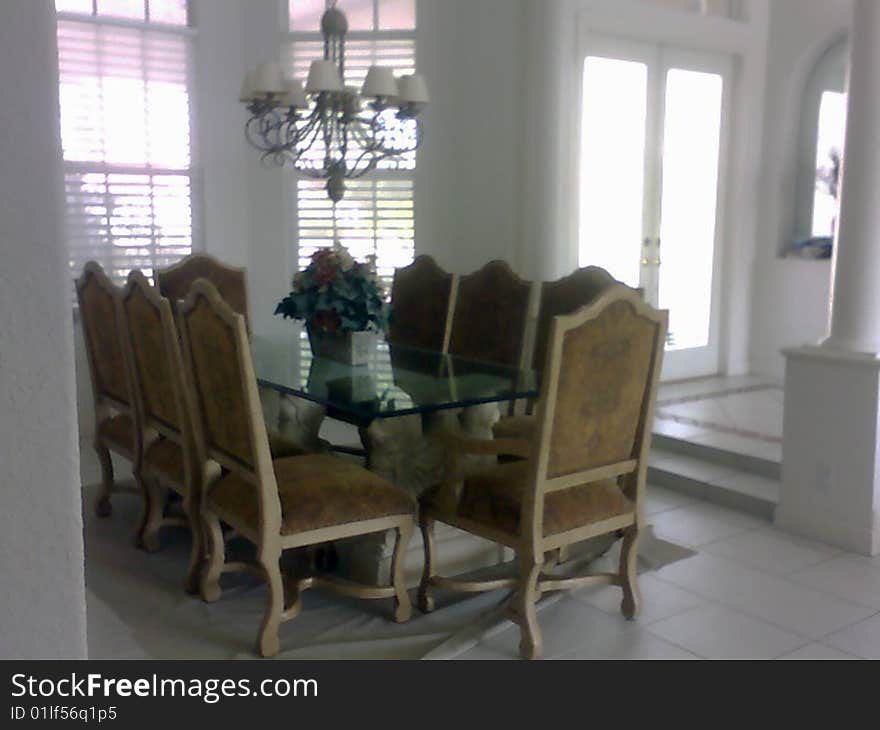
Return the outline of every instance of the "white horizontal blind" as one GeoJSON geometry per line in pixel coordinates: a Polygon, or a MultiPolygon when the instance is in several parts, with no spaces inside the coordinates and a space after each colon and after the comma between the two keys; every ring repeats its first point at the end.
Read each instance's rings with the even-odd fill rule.
{"type": "Polygon", "coordinates": [[[331,246],[337,239],[357,260],[364,261],[375,254],[378,274],[389,286],[395,269],[410,264],[414,257],[413,180],[402,177],[391,179],[375,179],[371,177],[348,183],[346,197],[334,207],[328,197],[322,181],[299,180],[297,186],[299,237],[299,268],[305,268],[318,248],[331,246]]]}
{"type": "MultiPolygon", "coordinates": [[[[64,156],[67,226],[72,275],[78,276],[86,260],[96,259],[113,279],[121,283],[132,268],[140,268],[148,276],[191,252],[197,240],[198,179],[193,167],[193,150],[191,130],[193,59],[193,37],[184,29],[160,28],[149,23],[115,22],[99,16],[80,19],[66,12],[58,21],[61,130],[64,156]]],[[[159,23],[180,22],[181,0],[152,0],[148,6],[159,23]]],[[[71,1],[59,0],[59,8],[71,1]]]]}
{"type": "MultiPolygon", "coordinates": [[[[307,266],[314,252],[337,241],[346,246],[357,260],[364,261],[370,256],[376,256],[378,272],[389,293],[395,269],[411,264],[415,254],[415,234],[413,174],[416,164],[416,152],[396,160],[383,161],[377,170],[358,180],[346,181],[346,197],[334,208],[326,193],[324,181],[302,177],[296,181],[295,221],[298,234],[298,263],[300,269],[307,266]]],[[[346,41],[346,85],[360,88],[370,66],[375,64],[393,67],[397,76],[415,71],[415,0],[340,0],[338,7],[348,15],[350,29],[346,41]]],[[[289,0],[290,11],[289,38],[285,53],[286,69],[289,75],[304,81],[312,61],[323,57],[323,40],[319,31],[320,17],[325,5],[322,0],[289,0]]],[[[323,159],[321,151],[317,150],[317,159],[323,159]]],[[[405,134],[415,134],[414,127],[405,134]]]]}

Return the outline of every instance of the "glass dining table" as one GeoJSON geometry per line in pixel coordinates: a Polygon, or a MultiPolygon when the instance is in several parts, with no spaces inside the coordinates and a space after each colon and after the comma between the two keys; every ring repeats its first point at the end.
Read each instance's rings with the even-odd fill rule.
{"type": "Polygon", "coordinates": [[[284,407],[295,415],[287,419],[281,432],[300,443],[319,443],[318,434],[325,416],[357,427],[368,467],[416,494],[435,483],[444,459],[432,434],[439,429],[453,429],[478,438],[492,438],[492,426],[510,402],[538,397],[538,376],[533,372],[377,340],[366,365],[355,366],[313,355],[306,337],[293,330],[287,334],[253,337],[251,347],[256,377],[263,393],[279,393],[284,407]]]}
{"type": "Polygon", "coordinates": [[[278,337],[254,336],[251,347],[256,375],[261,387],[313,402],[325,408],[328,416],[362,428],[368,428],[375,420],[434,413],[451,409],[465,409],[488,404],[535,398],[538,394],[536,374],[530,370],[523,370],[377,340],[367,364],[355,366],[313,355],[306,337],[292,334],[278,337]]]}
{"type": "MultiPolygon", "coordinates": [[[[534,372],[378,341],[366,365],[356,366],[313,356],[307,338],[294,331],[276,336],[253,336],[251,345],[254,367],[268,421],[272,398],[281,414],[279,432],[309,450],[326,448],[319,435],[325,416],[356,426],[367,467],[416,497],[442,479],[448,457],[438,432],[451,430],[477,438],[492,438],[492,427],[510,402],[538,397],[538,378],[534,372]]],[[[391,534],[337,543],[333,549],[348,578],[384,586],[389,578],[394,542],[391,534]]],[[[333,444],[337,451],[351,451],[349,444],[333,444]]],[[[475,462],[493,457],[471,457],[475,462]]]]}

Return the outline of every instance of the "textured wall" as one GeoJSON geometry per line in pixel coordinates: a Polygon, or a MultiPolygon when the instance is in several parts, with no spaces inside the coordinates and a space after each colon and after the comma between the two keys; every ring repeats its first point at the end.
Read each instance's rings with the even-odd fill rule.
{"type": "Polygon", "coordinates": [[[753,272],[753,302],[750,332],[750,357],[753,371],[782,377],[784,365],[781,349],[816,343],[827,334],[831,271],[830,262],[779,258],[778,252],[788,247],[795,234],[798,147],[805,89],[815,64],[826,50],[848,29],[852,15],[852,0],[772,0],[771,9],[764,144],[760,155],[762,175],[757,182],[760,202],[757,252],[753,272]]]}
{"type": "Polygon", "coordinates": [[[0,291],[0,577],[0,658],[84,658],[86,643],[81,502],[79,487],[70,291],[64,246],[59,235],[61,180],[54,11],[51,0],[4,0],[0,5],[0,291]]]}

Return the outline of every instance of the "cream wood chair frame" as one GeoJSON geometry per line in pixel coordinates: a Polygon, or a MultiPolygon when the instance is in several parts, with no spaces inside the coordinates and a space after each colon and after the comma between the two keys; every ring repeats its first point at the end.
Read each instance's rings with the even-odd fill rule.
{"type": "MultiPolygon", "coordinates": [[[[159,548],[159,529],[170,526],[187,527],[193,537],[185,583],[186,592],[198,592],[200,566],[204,557],[203,537],[199,515],[201,473],[199,469],[187,398],[180,342],[170,302],[153,287],[140,270],[131,271],[121,295],[122,319],[125,344],[131,365],[133,394],[139,416],[139,430],[143,435],[135,476],[146,498],[146,509],[139,531],[139,544],[151,553],[159,548]],[[184,519],[164,516],[166,487],[182,496],[184,519]],[[156,328],[160,351],[147,350],[151,345],[142,339],[141,326],[156,328]],[[164,443],[175,446],[170,452],[171,464],[151,458],[154,446],[158,452],[164,443]],[[146,307],[146,314],[154,321],[141,323],[137,318],[145,315],[135,309],[139,302],[146,307]],[[164,372],[164,382],[156,382],[155,376],[164,372]],[[179,462],[182,467],[180,477],[175,468],[179,462]],[[170,412],[159,414],[160,410],[170,408],[170,412]]],[[[210,473],[208,478],[219,475],[218,470],[210,473]]]]}
{"type": "MultiPolygon", "coordinates": [[[[101,488],[94,505],[97,516],[106,517],[112,513],[111,495],[115,493],[135,493],[143,497],[140,491],[116,485],[112,460],[110,452],[114,452],[131,462],[135,475],[138,468],[141,435],[137,425],[138,418],[132,394],[131,369],[121,330],[124,317],[120,302],[120,290],[105,273],[100,265],[94,261],[88,261],[75,284],[92,389],[95,420],[93,446],[99,460],[101,471],[101,488]],[[94,286],[99,295],[106,297],[111,303],[114,321],[112,329],[119,349],[119,363],[124,383],[116,383],[111,386],[103,382],[102,370],[113,367],[112,363],[103,362],[95,341],[97,334],[91,330],[98,324],[91,322],[86,300],[90,295],[88,289],[94,286]],[[132,443],[130,448],[122,444],[119,439],[110,438],[106,430],[115,420],[129,419],[132,443]]],[[[119,373],[104,372],[110,378],[119,378],[119,373]]]]}
{"type": "Polygon", "coordinates": [[[537,440],[535,444],[519,439],[474,440],[452,435],[446,436],[450,459],[446,482],[454,490],[464,477],[460,464],[462,454],[482,454],[509,455],[530,460],[529,475],[522,498],[518,534],[512,534],[471,519],[450,516],[449,510],[423,503],[420,512],[420,527],[423,535],[425,554],[424,571],[419,590],[419,608],[426,613],[434,609],[433,588],[440,588],[460,592],[477,592],[506,588],[514,588],[511,606],[512,619],[521,627],[520,653],[525,659],[541,656],[542,644],[535,603],[543,593],[580,588],[591,585],[618,585],[623,589],[622,612],[629,620],[637,615],[640,605],[636,571],[637,548],[644,517],[643,508],[653,416],[668,324],[668,312],[656,310],[645,303],[638,292],[625,287],[614,287],[602,295],[592,304],[568,316],[554,318],[540,398],[537,411],[537,440]],[[607,309],[618,303],[628,304],[637,317],[653,324],[656,329],[646,385],[638,418],[631,458],[553,477],[549,475],[553,428],[562,369],[563,349],[567,334],[600,318],[607,309]],[[487,581],[462,581],[436,575],[433,525],[435,519],[513,549],[518,559],[519,576],[487,581]],[[545,496],[580,485],[593,485],[607,479],[617,479],[623,493],[633,504],[633,511],[586,525],[545,538],[543,526],[545,496]],[[619,570],[614,573],[563,576],[551,574],[555,551],[598,536],[620,532],[623,536],[619,570]]]}
{"type": "Polygon", "coordinates": [[[193,395],[191,420],[204,470],[222,468],[253,487],[258,497],[258,524],[255,530],[236,514],[212,506],[208,498],[218,480],[204,479],[200,512],[207,543],[207,559],[201,575],[201,596],[207,602],[217,601],[221,594],[219,579],[223,573],[245,571],[265,579],[269,590],[269,598],[258,638],[258,653],[267,658],[279,652],[279,624],[295,618],[302,608],[302,592],[313,587],[323,587],[344,595],[365,599],[395,599],[394,621],[405,622],[411,617],[411,605],[404,579],[404,554],[414,529],[414,514],[388,516],[283,536],[281,503],[248,342],[244,318],[233,311],[210,282],[202,279],[196,281],[179,309],[179,318],[188,388],[193,395]],[[210,442],[198,408],[197,374],[188,319],[204,301],[213,315],[229,330],[233,339],[247,414],[245,426],[255,462],[252,468],[210,442]],[[322,575],[314,575],[295,580],[282,574],[279,563],[284,550],[306,547],[350,537],[382,532],[395,529],[397,537],[392,566],[392,587],[376,587],[357,584],[322,575]],[[257,562],[226,562],[221,520],[257,547],[257,562]]]}

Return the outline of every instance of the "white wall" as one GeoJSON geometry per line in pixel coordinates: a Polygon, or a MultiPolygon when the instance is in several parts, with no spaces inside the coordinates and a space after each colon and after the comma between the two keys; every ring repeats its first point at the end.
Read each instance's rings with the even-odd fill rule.
{"type": "Polygon", "coordinates": [[[0,465],[0,574],[4,580],[0,594],[0,658],[83,658],[86,653],[85,603],[81,506],[74,393],[72,326],[69,314],[71,285],[67,269],[65,246],[60,236],[61,179],[54,7],[50,0],[6,0],[0,4],[0,161],[0,465]]]}
{"type": "Polygon", "coordinates": [[[751,322],[750,358],[753,371],[782,376],[784,364],[780,349],[816,342],[826,335],[831,270],[830,261],[806,261],[779,258],[778,254],[793,238],[795,231],[798,144],[803,95],[810,72],[825,50],[848,28],[852,12],[852,0],[774,0],[770,3],[771,15],[768,55],[764,144],[761,153],[760,201],[757,251],[753,273],[753,302],[751,322]]]}
{"type": "Polygon", "coordinates": [[[525,58],[525,0],[420,0],[418,6],[417,62],[430,84],[432,103],[424,117],[426,136],[419,158],[415,187],[416,203],[416,244],[419,253],[429,253],[450,270],[466,273],[495,258],[506,259],[517,269],[523,270],[518,257],[521,244],[524,128],[522,123],[529,97],[522,81],[525,58]]]}

